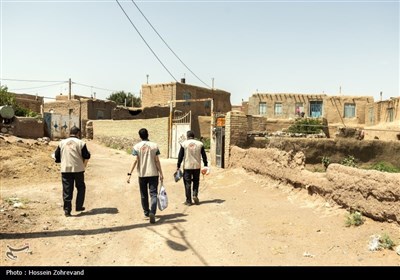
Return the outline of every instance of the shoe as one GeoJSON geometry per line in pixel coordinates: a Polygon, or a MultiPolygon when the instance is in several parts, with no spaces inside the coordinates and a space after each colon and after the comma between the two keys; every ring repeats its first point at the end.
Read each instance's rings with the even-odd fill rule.
{"type": "Polygon", "coordinates": [[[190,201],[185,201],[183,204],[187,206],[191,206],[192,204],[192,202],[190,201]]]}
{"type": "Polygon", "coordinates": [[[150,223],[154,224],[156,222],[155,217],[155,215],[151,213],[149,214],[150,222],[150,223]]]}
{"type": "Polygon", "coordinates": [[[144,218],[149,218],[149,213],[145,213],[144,216],[144,218]]]}
{"type": "Polygon", "coordinates": [[[76,211],[84,211],[85,209],[85,207],[80,207],[82,208],[76,208],[76,211]]]}
{"type": "Polygon", "coordinates": [[[195,196],[194,195],[193,200],[196,205],[199,205],[200,204],[199,200],[197,196],[195,196]]]}
{"type": "Polygon", "coordinates": [[[70,217],[71,215],[71,213],[67,211],[64,212],[66,217],[70,217]]]}

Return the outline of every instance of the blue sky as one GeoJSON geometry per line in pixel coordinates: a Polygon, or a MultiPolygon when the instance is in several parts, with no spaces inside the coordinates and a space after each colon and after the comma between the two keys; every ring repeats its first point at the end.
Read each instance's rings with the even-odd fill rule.
{"type": "MultiPolygon", "coordinates": [[[[399,1],[184,1],[134,1],[163,38],[184,63],[203,81],[210,86],[214,77],[214,87],[230,92],[232,104],[238,104],[256,92],[283,93],[324,93],[330,95],[339,95],[340,88],[343,95],[369,95],[378,100],[382,90],[384,99],[399,95],[399,1]]],[[[47,97],[54,97],[61,92],[67,95],[68,83],[54,85],[58,81],[67,81],[70,77],[73,82],[90,86],[73,85],[72,90],[74,94],[90,96],[95,91],[97,98],[106,98],[112,92],[102,89],[121,90],[138,94],[149,74],[149,83],[168,83],[185,77],[187,83],[199,86],[206,86],[186,69],[154,32],[130,0],[120,1],[126,12],[156,54],[174,77],[167,72],[147,47],[115,1],[58,1],[0,0],[1,14],[1,37],[0,78],[8,79],[55,81],[40,83],[4,80],[0,82],[14,92],[36,94],[47,97]]]]}

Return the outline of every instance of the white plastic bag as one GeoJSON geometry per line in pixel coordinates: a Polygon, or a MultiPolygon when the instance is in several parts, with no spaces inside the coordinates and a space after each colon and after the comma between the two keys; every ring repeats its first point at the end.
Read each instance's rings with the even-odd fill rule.
{"type": "Polygon", "coordinates": [[[162,211],[168,207],[168,199],[165,187],[162,185],[159,192],[158,197],[158,207],[160,211],[162,211]]]}

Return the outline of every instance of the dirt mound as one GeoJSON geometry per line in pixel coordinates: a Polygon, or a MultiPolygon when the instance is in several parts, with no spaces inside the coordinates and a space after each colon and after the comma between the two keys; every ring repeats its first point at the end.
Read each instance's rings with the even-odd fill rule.
{"type": "Polygon", "coordinates": [[[57,143],[55,142],[49,142],[27,139],[23,139],[11,136],[7,137],[1,135],[0,140],[0,146],[1,152],[0,156],[1,168],[0,170],[1,186],[33,182],[44,182],[53,180],[59,176],[59,167],[51,156],[51,154],[55,151],[57,143]]]}

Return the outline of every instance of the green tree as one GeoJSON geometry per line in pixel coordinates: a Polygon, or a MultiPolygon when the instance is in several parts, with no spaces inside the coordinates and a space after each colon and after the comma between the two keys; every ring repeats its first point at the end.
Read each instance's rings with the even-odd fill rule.
{"type": "Polygon", "coordinates": [[[116,102],[117,105],[125,105],[125,99],[126,101],[126,106],[129,107],[140,107],[141,105],[141,99],[138,97],[136,97],[131,93],[130,92],[126,93],[124,91],[121,91],[112,93],[109,97],[105,98],[108,100],[110,100],[116,102]]]}
{"type": "Polygon", "coordinates": [[[8,87],[6,86],[0,86],[0,106],[7,105],[9,105],[15,107],[16,103],[15,95],[11,93],[8,92],[8,87]]]}
{"type": "Polygon", "coordinates": [[[8,92],[8,87],[6,86],[0,86],[0,106],[7,105],[12,106],[14,110],[15,114],[15,116],[32,117],[36,117],[38,114],[29,109],[19,106],[16,101],[16,97],[15,94],[8,92]]]}

